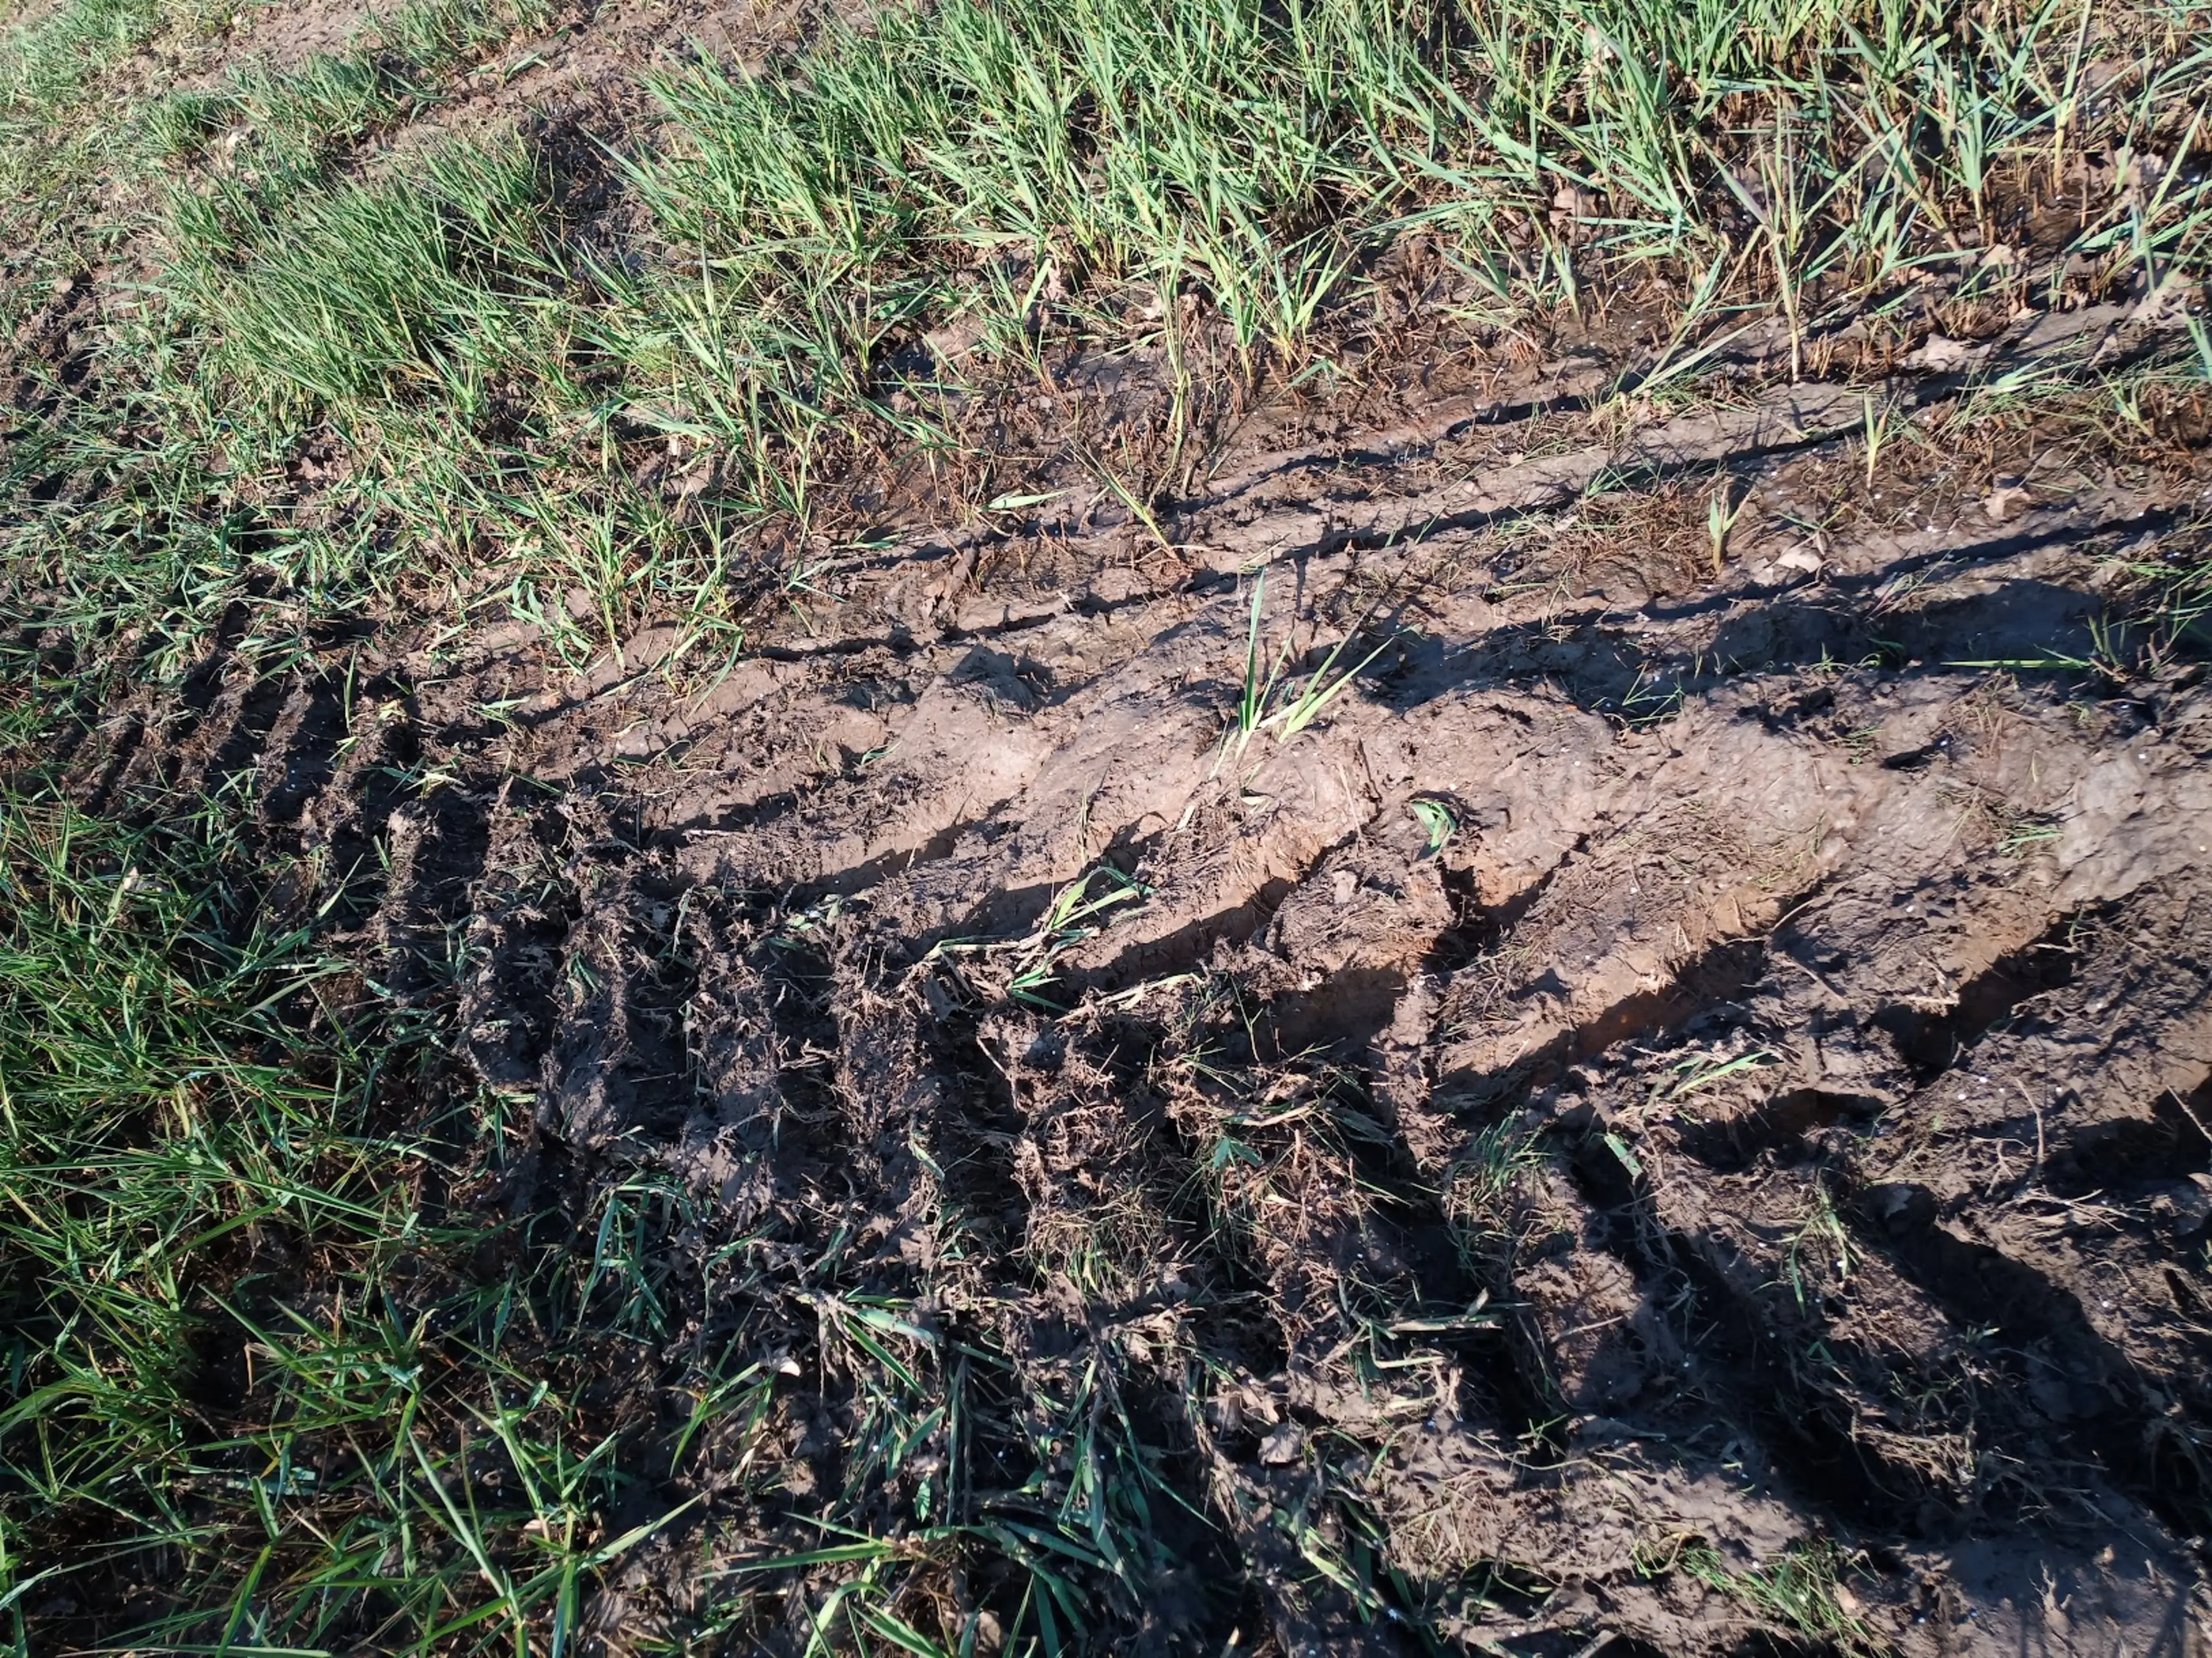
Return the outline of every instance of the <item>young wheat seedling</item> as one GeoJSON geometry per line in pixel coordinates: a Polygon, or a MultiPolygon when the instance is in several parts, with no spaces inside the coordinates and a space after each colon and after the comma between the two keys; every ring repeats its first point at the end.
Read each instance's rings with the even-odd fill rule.
{"type": "Polygon", "coordinates": [[[1292,701],[1261,722],[1274,727],[1279,743],[1286,744],[1318,718],[1327,706],[1388,648],[1392,641],[1387,638],[1353,666],[1331,677],[1331,672],[1346,647],[1358,632],[1357,626],[1338,641],[1292,701]]]}
{"type": "Polygon", "coordinates": [[[1729,537],[1748,499],[1748,493],[1741,499],[1734,499],[1730,480],[1723,473],[1709,503],[1708,525],[1712,574],[1717,580],[1724,573],[1724,559],[1729,537]]]}
{"type": "Polygon", "coordinates": [[[1215,773],[1233,744],[1240,758],[1262,722],[1265,708],[1271,696],[1281,669],[1290,653],[1287,644],[1263,679],[1261,673],[1261,627],[1266,576],[1264,569],[1255,577],[1248,624],[1247,652],[1242,690],[1213,768],[1215,773]]]}
{"type": "Polygon", "coordinates": [[[1863,418],[1864,434],[1866,488],[1872,492],[1879,459],[1890,434],[1890,411],[1885,407],[1878,407],[1875,398],[1870,395],[1863,400],[1863,418]]]}

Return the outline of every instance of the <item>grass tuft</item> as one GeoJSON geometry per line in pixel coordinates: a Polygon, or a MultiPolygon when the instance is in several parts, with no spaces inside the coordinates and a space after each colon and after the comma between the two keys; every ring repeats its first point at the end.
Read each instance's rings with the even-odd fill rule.
{"type": "Polygon", "coordinates": [[[533,303],[556,288],[562,270],[550,240],[548,181],[542,167],[519,143],[441,145],[421,159],[408,181],[309,188],[267,216],[240,189],[182,196],[175,204],[183,257],[173,276],[177,301],[217,337],[217,360],[246,392],[275,404],[336,409],[428,397],[466,409],[482,404],[488,385],[535,337],[533,303]]]}

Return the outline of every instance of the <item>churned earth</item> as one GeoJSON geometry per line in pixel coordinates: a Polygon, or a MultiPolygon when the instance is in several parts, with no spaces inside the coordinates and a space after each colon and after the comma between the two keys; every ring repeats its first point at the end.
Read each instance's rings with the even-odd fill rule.
{"type": "MultiPolygon", "coordinates": [[[[1042,343],[1008,368],[968,311],[915,305],[881,333],[840,448],[775,450],[833,505],[745,512],[744,568],[688,609],[643,600],[611,539],[598,578],[529,565],[608,498],[501,521],[476,497],[433,524],[392,429],[325,404],[249,465],[244,399],[208,403],[219,550],[179,556],[165,610],[108,598],[87,560],[204,511],[112,482],[166,442],[136,395],[94,446],[50,440],[125,374],[140,285],[175,257],[145,174],[100,175],[118,229],[57,280],[27,262],[8,359],[11,841],[0,1109],[65,1069],[41,1009],[138,992],[57,989],[25,931],[46,904],[88,950],[133,920],[159,845],[211,845],[223,902],[166,944],[183,1008],[283,960],[306,964],[212,1035],[109,1074],[150,1102],[94,1151],[9,1152],[14,1373],[0,1417],[0,1600],[21,1651],[1044,1653],[2203,1656],[2212,1632],[2212,710],[2206,341],[2193,276],[2068,254],[2089,213],[2027,229],[1866,310],[1775,297],[1700,321],[1743,231],[1673,311],[1626,280],[1480,326],[1431,314],[1469,290],[1423,230],[1358,265],[1383,313],[1328,377],[1228,334],[1199,281],[1127,314],[1188,335],[1042,343]],[[200,1145],[220,1049],[264,1083],[295,1073],[357,1114],[289,1187],[207,1175],[207,1216],[92,1267],[59,1242],[148,1145],[200,1145]],[[160,1423],[83,1449],[129,1341],[92,1283],[162,1305],[160,1423]],[[383,574],[358,592],[282,561],[369,499],[383,574]],[[63,822],[118,825],[76,901],[63,822]]],[[[520,127],[602,304],[672,242],[650,236],[647,67],[720,58],[756,66],[833,27],[823,16],[621,5],[447,41],[337,143],[313,190],[404,189],[438,142],[520,127]]],[[[461,459],[590,452],[687,535],[743,469],[699,408],[534,426],[497,361],[437,346],[440,392],[514,447],[461,459]]],[[[142,48],[134,72],[198,105],[191,154],[258,189],[281,76],[323,72],[376,18],[307,0],[231,18],[216,46],[142,48]]],[[[2075,157],[2153,223],[2194,139],[2164,162],[2075,157]]],[[[1533,220],[1579,247],[1621,198],[1566,185],[1533,220]]],[[[222,269],[187,338],[244,352],[222,269]]],[[[1041,257],[1015,273],[1047,308],[1079,283],[1041,257]]],[[[143,1190],[200,1190],[188,1158],[143,1190]]]]}
{"type": "MultiPolygon", "coordinates": [[[[254,771],[257,842],[295,873],[276,896],[400,1002],[448,1010],[477,1083],[514,1102],[515,1157],[486,1203],[573,1224],[640,1181],[684,1195],[668,1339],[777,1357],[763,1461],[678,1479],[781,1538],[791,1511],[867,1465],[880,1504],[957,1477],[981,1511],[1099,1477],[1020,1401],[1078,1399],[1154,1509],[1155,1558],[1112,1563],[1103,1592],[1142,1644],[1397,1650],[1414,1625],[1494,1649],[1733,1653],[1761,1630],[1905,1654],[2195,1652],[2205,1503],[2212,1072],[2212,706],[2198,666],[2101,689],[2039,666],[2092,659],[2105,571],[2203,507],[2200,477],[2029,471],[2004,484],[1933,445],[1891,506],[1844,452],[1869,392],[1771,380],[1692,414],[1587,418],[1571,376],[1514,380],[1304,450],[1249,452],[1152,531],[1073,501],[1059,518],[886,547],[817,574],[810,603],[701,692],[671,685],[650,629],[578,678],[516,635],[347,650],[276,677],[208,659],[179,698],[151,693],[82,739],[70,768],[95,809],[254,771]],[[1723,571],[1664,527],[1669,496],[1719,474],[1736,493],[1723,571]],[[884,1350],[830,1333],[879,1303],[901,1308],[884,1350]],[[1251,676],[1275,689],[1249,731],[1237,714],[1251,676]],[[897,1409],[930,1424],[887,1450],[897,1409]],[[928,1401],[964,1386],[958,1427],[928,1401]]],[[[610,1627],[680,1615],[701,1594],[675,1534],[639,1552],[594,1606],[610,1627]]],[[[2090,309],[2014,325],[1989,348],[1996,363],[2132,348],[2126,313],[2090,309]]],[[[1884,395],[1939,420],[1959,381],[1906,370],[1884,395]]]]}

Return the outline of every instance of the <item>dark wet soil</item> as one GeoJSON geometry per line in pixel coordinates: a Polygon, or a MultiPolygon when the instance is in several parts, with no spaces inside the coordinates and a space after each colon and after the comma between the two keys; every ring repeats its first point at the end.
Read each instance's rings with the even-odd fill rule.
{"type": "MultiPolygon", "coordinates": [[[[1872,496],[1856,450],[1859,389],[1753,386],[1717,412],[1572,425],[1505,383],[1486,410],[1398,410],[1387,442],[1351,433],[1319,460],[1236,452],[1152,535],[1079,500],[1054,522],[921,539],[820,570],[821,602],[759,636],[722,677],[684,679],[659,629],[577,677],[521,635],[362,654],[272,681],[216,659],[191,696],[100,726],[74,761],[88,795],[145,805],[251,772],[270,857],[301,860],[279,893],[398,997],[447,1017],[481,1085],[522,1099],[527,1154],[503,1201],[570,1208],[648,1170],[696,1197],[695,1249],[753,1263],[701,1328],[789,1331],[791,1439],[776,1512],[867,1453],[791,1298],[863,1292],[983,1327],[1035,1376],[1109,1371],[1182,1508],[1121,1615],[1142,1650],[1416,1651],[1411,1612],[1476,1651],[1701,1655],[1843,1645],[1911,1655],[2196,1653],[2202,1539],[2212,1526],[2212,695],[2197,667],[2134,681],[1994,665],[2092,657],[2113,552],[2183,523],[2202,482],[2090,477],[1998,505],[1964,450],[1872,496]],[[1261,565],[1263,653],[1295,687],[1358,666],[1306,725],[1228,737],[1261,565]],[[1825,1636],[1753,1592],[1814,1552],[1837,1564],[1825,1636]],[[1724,471],[1749,501],[1712,569],[1698,489],[1724,471]],[[1316,1535],[1383,1587],[1368,1601],[1316,1569],[1316,1535]]],[[[621,1589],[640,1630],[676,1598],[672,1552],[621,1589]]],[[[1899,385],[1938,423],[1954,386],[1899,385]]]]}

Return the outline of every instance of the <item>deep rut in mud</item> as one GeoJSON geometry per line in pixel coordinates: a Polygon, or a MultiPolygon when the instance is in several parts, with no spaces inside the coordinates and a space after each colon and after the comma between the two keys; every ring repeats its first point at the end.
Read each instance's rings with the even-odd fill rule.
{"type": "MultiPolygon", "coordinates": [[[[656,673],[657,634],[581,680],[548,668],[526,640],[465,655],[361,658],[274,681],[213,664],[196,695],[102,729],[74,761],[88,794],[143,803],[253,772],[259,836],[296,869],[271,900],[318,922],[392,997],[451,1018],[480,1085],[528,1102],[507,1206],[586,1218],[647,1175],[689,1194],[689,1254],[748,1264],[693,1274],[677,1324],[786,1365],[784,1493],[930,1476],[884,1469],[875,1421],[820,1353],[841,1306],[866,1297],[1005,1356],[975,1408],[1005,1490],[1067,1473],[1017,1430],[1019,1391],[1102,1386],[1162,1489],[1161,1550],[1121,1609],[1141,1649],[1414,1650],[1395,1606],[1495,1651],[1709,1654],[1819,1637],[1907,1654],[2184,1652],[2211,1511],[2212,692],[2187,672],[2112,699],[1976,664],[2091,656],[2100,559],[2192,505],[2106,486],[1996,522],[1978,507],[1809,546],[1793,507],[1831,487],[1862,393],[1804,386],[1546,459],[1496,460],[1539,406],[1451,410],[1316,465],[1257,464],[1175,517],[1171,544],[1077,520],[870,555],[840,571],[841,606],[760,646],[703,691],[656,673]],[[1725,574],[1689,593],[1567,586],[1542,566],[1601,479],[1645,489],[1724,465],[1759,503],[1725,574]],[[1250,652],[1251,566],[1269,558],[1260,636],[1294,690],[1359,665],[1302,731],[1223,736],[1250,652]],[[1794,1631],[1761,1586],[1830,1561],[1837,1626],[1794,1631]],[[1433,459],[1469,444],[1464,477],[1402,493],[1392,471],[1416,438],[1433,459]],[[1049,572],[1086,533],[1103,549],[1075,588],[1049,572]]],[[[625,1570],[623,1603],[649,1621],[685,1544],[672,1534],[625,1570]]]]}

